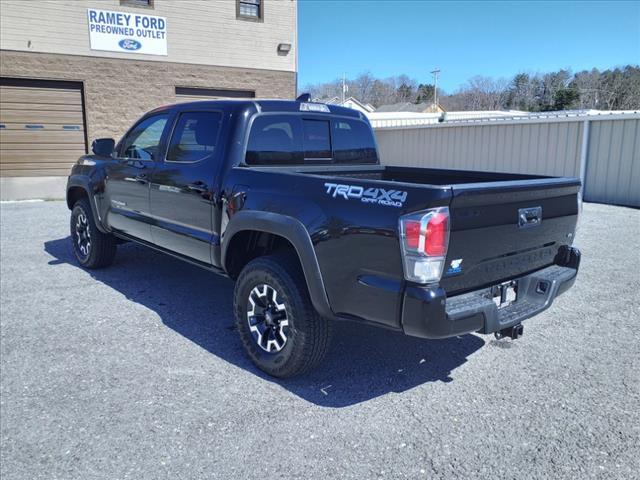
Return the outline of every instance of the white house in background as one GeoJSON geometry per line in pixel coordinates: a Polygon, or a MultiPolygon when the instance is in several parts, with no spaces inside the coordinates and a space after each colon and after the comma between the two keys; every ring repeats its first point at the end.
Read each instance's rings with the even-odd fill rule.
{"type": "Polygon", "coordinates": [[[375,107],[370,104],[366,104],[360,101],[353,97],[348,97],[343,103],[339,97],[333,97],[328,99],[313,99],[315,101],[327,104],[334,105],[342,106],[354,109],[366,114],[370,113],[375,111],[375,107]]]}
{"type": "Polygon", "coordinates": [[[365,114],[367,114],[375,111],[375,108],[370,104],[365,104],[361,102],[353,97],[350,97],[344,101],[341,105],[345,107],[351,108],[359,111],[365,114]]]}
{"type": "Polygon", "coordinates": [[[433,103],[421,103],[417,104],[412,102],[397,102],[399,103],[381,105],[375,110],[378,112],[399,112],[422,113],[435,113],[440,114],[446,111],[439,103],[437,106],[433,103]]]}

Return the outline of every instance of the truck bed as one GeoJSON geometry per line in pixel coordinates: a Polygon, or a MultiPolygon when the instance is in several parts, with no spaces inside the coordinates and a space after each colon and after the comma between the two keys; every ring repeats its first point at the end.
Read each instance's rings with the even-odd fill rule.
{"type": "MultiPolygon", "coordinates": [[[[552,265],[564,246],[572,244],[578,212],[579,179],[503,173],[388,166],[346,166],[328,165],[323,168],[317,166],[277,167],[256,168],[265,171],[294,174],[287,184],[291,186],[298,184],[307,196],[320,189],[326,196],[326,185],[343,184],[370,189],[406,192],[406,200],[398,207],[361,203],[356,199],[347,199],[332,195],[319,201],[324,211],[334,211],[333,222],[359,227],[345,232],[360,232],[352,247],[347,239],[352,236],[343,234],[342,247],[351,251],[362,251],[364,245],[381,243],[376,248],[359,255],[362,263],[350,273],[352,283],[366,272],[375,271],[383,277],[396,277],[398,271],[384,265],[398,252],[398,246],[389,244],[381,238],[397,237],[398,220],[401,215],[433,207],[448,206],[451,217],[451,229],[445,271],[439,285],[450,295],[456,295],[493,285],[552,265]],[[538,223],[530,228],[519,225],[519,218],[523,211],[537,208],[541,216],[538,223]],[[390,251],[387,261],[372,260],[380,251],[390,251]],[[378,232],[368,242],[363,239],[365,232],[378,232]]],[[[317,245],[320,251],[324,250],[324,245],[317,245]]]]}
{"type": "MultiPolygon", "coordinates": [[[[529,180],[552,178],[543,176],[520,174],[514,174],[498,172],[483,172],[458,170],[392,166],[368,166],[357,168],[352,166],[344,167],[332,165],[321,169],[316,166],[312,167],[276,167],[280,169],[299,173],[332,177],[348,178],[381,181],[428,185],[449,185],[506,181],[529,180]]],[[[267,167],[272,169],[275,167],[267,167]]]]}

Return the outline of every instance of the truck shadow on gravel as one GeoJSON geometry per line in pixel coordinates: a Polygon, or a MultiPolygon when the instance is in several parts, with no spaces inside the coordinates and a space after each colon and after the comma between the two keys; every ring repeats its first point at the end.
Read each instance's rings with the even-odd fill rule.
{"type": "MultiPolygon", "coordinates": [[[[435,341],[414,338],[392,331],[349,322],[336,323],[332,346],[325,360],[319,368],[300,378],[278,380],[261,373],[245,356],[235,328],[232,313],[233,283],[229,280],[158,252],[132,243],[119,246],[115,262],[111,267],[101,270],[87,271],[94,279],[120,292],[129,300],[137,303],[157,313],[165,325],[218,357],[263,379],[277,384],[308,401],[321,406],[337,408],[354,405],[391,392],[399,393],[429,382],[450,382],[452,371],[466,362],[467,358],[486,343],[479,337],[470,335],[435,341]]],[[[48,265],[68,264],[81,268],[76,264],[68,237],[46,242],[43,249],[54,258],[48,265]]]]}

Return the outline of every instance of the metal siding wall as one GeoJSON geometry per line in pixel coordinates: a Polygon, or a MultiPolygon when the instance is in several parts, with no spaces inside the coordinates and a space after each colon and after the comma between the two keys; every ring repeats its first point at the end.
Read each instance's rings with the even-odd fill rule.
{"type": "Polygon", "coordinates": [[[626,205],[640,207],[640,142],[637,138],[640,134],[640,120],[634,119],[627,120],[611,120],[592,122],[588,148],[588,157],[584,200],[604,203],[626,205]]]}
{"type": "Polygon", "coordinates": [[[375,130],[383,164],[485,171],[579,177],[582,140],[584,121],[591,122],[586,161],[587,166],[584,193],[585,200],[590,201],[640,207],[640,118],[607,120],[597,119],[578,119],[569,121],[519,122],[497,125],[465,125],[382,128],[375,130]]]}
{"type": "Polygon", "coordinates": [[[376,134],[382,162],[386,164],[440,168],[453,168],[465,170],[496,171],[512,173],[526,173],[556,176],[580,176],[580,153],[579,149],[582,133],[582,122],[529,123],[499,125],[435,126],[415,128],[377,129],[376,134]]]}

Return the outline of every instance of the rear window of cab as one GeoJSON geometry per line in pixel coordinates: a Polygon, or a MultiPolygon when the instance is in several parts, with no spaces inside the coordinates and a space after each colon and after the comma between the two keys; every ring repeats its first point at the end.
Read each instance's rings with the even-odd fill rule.
{"type": "Polygon", "coordinates": [[[245,162],[250,165],[290,165],[335,163],[336,164],[350,164],[377,163],[377,156],[375,142],[371,129],[365,122],[356,119],[307,117],[299,115],[269,115],[256,116],[252,124],[246,151],[245,162]]]}

